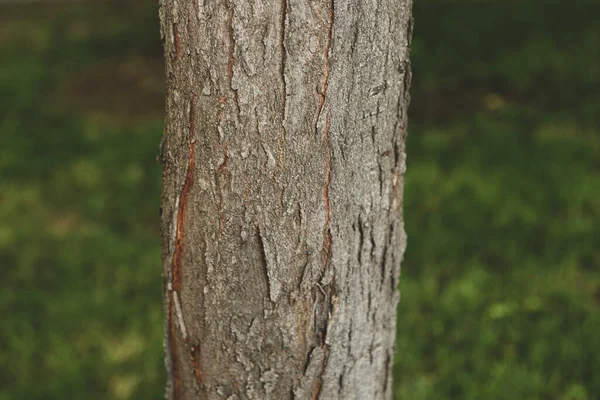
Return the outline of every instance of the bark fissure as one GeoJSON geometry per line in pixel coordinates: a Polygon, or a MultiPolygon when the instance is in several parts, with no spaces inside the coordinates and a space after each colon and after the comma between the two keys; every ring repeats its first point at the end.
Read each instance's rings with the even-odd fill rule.
{"type": "Polygon", "coordinates": [[[357,247],[357,257],[358,265],[362,265],[362,255],[364,244],[364,231],[362,219],[361,214],[358,215],[357,227],[359,235],[359,239],[357,247]]]}
{"type": "Polygon", "coordinates": [[[269,269],[266,252],[264,240],[262,235],[260,231],[260,228],[257,224],[256,229],[256,234],[259,245],[260,251],[261,260],[261,264],[267,289],[267,298],[271,299],[271,284],[269,274],[269,269]]]}
{"type": "Polygon", "coordinates": [[[177,325],[179,325],[181,335],[184,341],[187,341],[187,334],[183,314],[179,300],[179,296],[182,286],[181,272],[182,268],[182,258],[185,228],[185,217],[187,209],[188,199],[193,184],[195,164],[195,148],[194,144],[195,120],[195,94],[192,92],[189,107],[189,151],[187,169],[181,193],[178,197],[177,207],[176,208],[177,216],[175,220],[176,227],[175,232],[175,246],[170,273],[170,280],[168,286],[169,312],[168,316],[171,371],[173,375],[173,396],[176,400],[179,395],[181,386],[180,367],[180,361],[178,353],[177,325]]]}
{"type": "Polygon", "coordinates": [[[330,198],[331,174],[332,152],[329,136],[329,134],[331,119],[331,110],[328,110],[322,141],[325,151],[325,163],[324,174],[325,178],[323,192],[323,197],[325,212],[325,217],[323,227],[323,239],[322,262],[322,271],[321,275],[323,276],[327,268],[330,255],[332,236],[331,237],[330,226],[331,211],[330,198]]]}
{"type": "Polygon", "coordinates": [[[392,358],[389,353],[386,357],[385,365],[385,369],[386,371],[384,375],[384,380],[383,384],[382,393],[388,392],[389,390],[388,383],[392,374],[392,369],[393,365],[392,358]]]}
{"type": "Polygon", "coordinates": [[[329,72],[330,74],[329,62],[332,39],[334,16],[334,0],[329,1],[328,20],[326,30],[327,30],[323,55],[324,59],[322,85],[319,92],[319,100],[315,116],[314,125],[315,136],[317,135],[318,129],[318,123],[321,117],[322,110],[326,99],[329,80],[329,72]]]}
{"type": "Polygon", "coordinates": [[[281,55],[280,68],[280,72],[282,91],[282,115],[281,117],[282,125],[285,119],[287,98],[287,86],[285,72],[287,51],[285,43],[286,37],[286,30],[287,8],[287,0],[281,0],[281,6],[280,29],[280,47],[281,55]]]}
{"type": "Polygon", "coordinates": [[[176,227],[175,250],[172,265],[172,280],[173,290],[178,291],[181,289],[181,258],[183,250],[184,229],[185,231],[184,222],[188,198],[193,182],[195,164],[195,151],[194,142],[195,118],[194,114],[195,102],[195,95],[192,94],[190,103],[189,120],[189,152],[187,170],[184,183],[179,198],[176,223],[176,227]]]}
{"type": "Polygon", "coordinates": [[[281,76],[281,100],[282,104],[281,109],[281,128],[284,135],[285,135],[285,128],[284,124],[285,120],[285,116],[287,109],[287,84],[285,76],[285,67],[287,56],[287,50],[285,46],[285,28],[287,17],[287,0],[281,0],[281,17],[279,23],[279,45],[281,53],[281,61],[279,67],[279,72],[281,76]]]}
{"type": "Polygon", "coordinates": [[[322,389],[324,376],[326,368],[328,358],[329,354],[329,348],[327,345],[323,345],[323,357],[321,363],[321,367],[318,375],[313,382],[313,388],[311,398],[311,400],[316,400],[320,398],[322,389]]]}
{"type": "Polygon", "coordinates": [[[239,97],[238,90],[234,88],[233,80],[234,78],[235,54],[236,45],[234,27],[233,23],[234,15],[234,10],[230,0],[224,0],[225,6],[227,10],[227,27],[226,27],[228,39],[229,58],[227,67],[229,88],[232,93],[235,107],[237,114],[236,116],[239,121],[241,114],[241,108],[239,102],[239,97]]]}
{"type": "Polygon", "coordinates": [[[280,134],[278,140],[278,144],[280,152],[280,168],[284,170],[284,149],[286,138],[286,132],[285,123],[287,108],[287,98],[286,67],[287,50],[285,45],[286,35],[287,4],[287,0],[281,0],[281,15],[279,24],[280,34],[279,43],[281,55],[280,66],[281,89],[282,105],[280,134]]]}

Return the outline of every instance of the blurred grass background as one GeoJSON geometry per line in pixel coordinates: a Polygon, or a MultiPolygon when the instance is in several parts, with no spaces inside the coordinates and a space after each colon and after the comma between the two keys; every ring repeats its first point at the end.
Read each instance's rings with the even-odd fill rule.
{"type": "MultiPolygon", "coordinates": [[[[600,5],[592,1],[534,1],[520,2],[416,0],[414,7],[413,78],[408,144],[408,166],[404,205],[409,244],[403,265],[394,394],[397,400],[480,399],[503,400],[523,399],[600,400],[600,23],[600,5]]],[[[162,399],[164,394],[159,225],[160,166],[155,160],[162,131],[164,109],[163,64],[155,0],[136,1],[0,4],[0,399],[162,399]]]]}

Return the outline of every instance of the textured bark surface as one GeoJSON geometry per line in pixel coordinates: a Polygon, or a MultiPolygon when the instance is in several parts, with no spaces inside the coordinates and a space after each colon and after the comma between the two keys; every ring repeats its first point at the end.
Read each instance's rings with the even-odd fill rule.
{"type": "Polygon", "coordinates": [[[169,380],[168,399],[390,399],[400,264],[406,242],[402,219],[402,193],[405,158],[406,113],[410,80],[409,49],[412,26],[411,0],[161,0],[160,16],[167,68],[167,108],[166,131],[161,151],[164,186],[162,198],[164,283],[166,323],[165,349],[169,380]]]}

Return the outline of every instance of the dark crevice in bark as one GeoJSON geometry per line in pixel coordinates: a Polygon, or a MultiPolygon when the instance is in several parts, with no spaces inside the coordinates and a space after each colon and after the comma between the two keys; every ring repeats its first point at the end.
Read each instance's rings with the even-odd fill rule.
{"type": "Polygon", "coordinates": [[[360,29],[359,25],[355,20],[354,22],[352,31],[352,39],[350,45],[350,55],[353,56],[357,47],[358,40],[359,36],[359,29],[360,29]]]}
{"type": "Polygon", "coordinates": [[[388,249],[390,245],[391,235],[389,235],[384,241],[384,246],[382,252],[382,259],[380,263],[381,287],[382,286],[383,287],[385,281],[387,264],[388,253],[388,249]]]}
{"type": "Polygon", "coordinates": [[[392,358],[389,352],[386,357],[385,366],[386,367],[383,385],[383,389],[382,393],[387,393],[388,391],[388,382],[392,373],[393,364],[392,363],[392,358]]]}
{"type": "Polygon", "coordinates": [[[362,266],[362,253],[364,241],[364,234],[362,218],[361,214],[359,214],[358,217],[358,221],[357,226],[359,234],[359,242],[357,248],[357,256],[358,264],[362,266]]]}
{"type": "MultiPolygon", "coordinates": [[[[392,297],[396,292],[396,285],[397,285],[395,276],[394,271],[390,274],[390,279],[391,291],[392,297]]],[[[390,237],[393,238],[395,234],[395,226],[392,224],[390,228],[390,237]]],[[[394,253],[391,253],[391,265],[396,265],[395,260],[394,253]]]]}
{"type": "Polygon", "coordinates": [[[305,375],[307,373],[313,353],[316,348],[316,346],[311,346],[311,347],[307,353],[307,355],[302,368],[302,374],[305,375]]]}
{"type": "Polygon", "coordinates": [[[347,353],[350,357],[352,354],[352,341],[353,323],[353,319],[351,318],[349,318],[348,330],[347,339],[348,348],[347,353]]]}
{"type": "Polygon", "coordinates": [[[298,289],[302,289],[302,284],[304,280],[305,273],[310,261],[310,252],[307,248],[305,251],[306,256],[306,260],[301,269],[298,282],[298,289]]]}
{"type": "Polygon", "coordinates": [[[325,344],[329,320],[333,311],[332,297],[334,294],[334,289],[331,283],[322,288],[319,284],[315,293],[314,328],[316,341],[319,346],[323,347],[325,344]]]}
{"type": "Polygon", "coordinates": [[[265,249],[264,240],[260,231],[260,228],[257,224],[256,229],[256,236],[258,241],[260,252],[261,261],[261,265],[266,286],[267,291],[265,296],[269,299],[271,299],[270,292],[271,294],[271,288],[269,276],[268,271],[268,267],[266,253],[265,249]]]}
{"type": "Polygon", "coordinates": [[[234,104],[236,109],[238,121],[239,121],[241,114],[241,110],[239,102],[239,97],[238,90],[233,88],[233,82],[235,59],[235,50],[236,44],[233,25],[234,11],[233,7],[231,4],[230,0],[224,0],[225,6],[227,9],[228,16],[227,21],[228,42],[229,56],[227,70],[228,74],[229,88],[233,94],[234,104]]]}
{"type": "Polygon", "coordinates": [[[343,390],[343,379],[344,375],[343,373],[339,375],[338,380],[338,395],[340,395],[341,397],[343,390]]]}
{"type": "Polygon", "coordinates": [[[370,231],[370,235],[369,233],[370,239],[371,249],[370,256],[372,261],[376,263],[378,261],[376,255],[376,244],[374,236],[374,228],[371,228],[370,231]]]}
{"type": "Polygon", "coordinates": [[[296,222],[297,224],[300,229],[302,228],[302,211],[300,202],[297,202],[296,207],[296,214],[295,212],[296,222]]]}
{"type": "Polygon", "coordinates": [[[383,167],[381,163],[381,156],[377,158],[378,166],[378,171],[379,191],[379,196],[383,198],[384,177],[384,174],[383,167]]]}

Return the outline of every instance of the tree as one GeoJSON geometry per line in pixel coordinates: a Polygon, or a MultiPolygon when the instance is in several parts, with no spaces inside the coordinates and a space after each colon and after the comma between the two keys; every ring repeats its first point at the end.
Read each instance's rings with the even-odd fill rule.
{"type": "Polygon", "coordinates": [[[160,8],[161,32],[166,56],[167,112],[161,155],[163,167],[162,223],[166,333],[165,341],[169,399],[223,398],[278,399],[390,399],[398,293],[399,266],[406,244],[402,218],[402,193],[405,156],[406,114],[410,81],[409,52],[412,24],[410,0],[355,1],[351,0],[282,0],[278,2],[255,0],[163,0],[160,8]]]}

